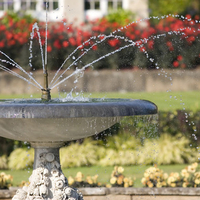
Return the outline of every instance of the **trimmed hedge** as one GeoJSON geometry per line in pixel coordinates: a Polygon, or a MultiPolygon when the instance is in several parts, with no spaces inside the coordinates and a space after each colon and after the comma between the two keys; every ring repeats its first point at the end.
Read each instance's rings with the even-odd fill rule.
{"type": "MultiPolygon", "coordinates": [[[[106,145],[98,144],[98,142],[91,139],[86,139],[82,144],[78,143],[73,143],[66,147],[61,148],[61,165],[63,168],[74,167],[89,166],[93,165],[102,166],[108,166],[121,165],[125,166],[132,165],[148,165],[157,163],[158,164],[180,164],[191,163],[197,161],[198,157],[198,153],[196,148],[190,147],[190,140],[182,135],[172,136],[168,134],[162,134],[159,138],[149,139],[145,139],[142,144],[139,139],[137,139],[130,134],[132,133],[125,133],[109,137],[106,145]],[[113,143],[115,143],[117,147],[112,148],[113,143]]],[[[33,163],[33,149],[29,150],[18,148],[12,152],[8,160],[8,165],[9,169],[21,169],[30,168],[33,163]],[[16,162],[20,159],[23,162],[16,162]]]]}

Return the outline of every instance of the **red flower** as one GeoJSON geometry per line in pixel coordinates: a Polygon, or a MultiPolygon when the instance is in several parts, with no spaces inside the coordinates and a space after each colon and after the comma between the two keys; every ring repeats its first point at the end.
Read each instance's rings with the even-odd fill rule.
{"type": "Polygon", "coordinates": [[[106,28],[103,26],[102,25],[99,29],[101,33],[105,32],[106,28]]]}
{"type": "Polygon", "coordinates": [[[94,50],[97,50],[97,45],[95,45],[91,48],[94,50]]]}
{"type": "Polygon", "coordinates": [[[57,49],[61,49],[61,45],[58,39],[56,40],[55,40],[53,44],[55,48],[56,47],[57,49]]]}
{"type": "Polygon", "coordinates": [[[0,48],[3,48],[5,45],[3,41],[0,41],[0,48]]]}
{"type": "Polygon", "coordinates": [[[173,64],[174,67],[178,67],[179,66],[179,62],[178,61],[174,61],[173,64]]]}
{"type": "Polygon", "coordinates": [[[137,41],[136,42],[136,46],[139,46],[143,43],[141,42],[143,41],[139,40],[137,41]]]}
{"type": "Polygon", "coordinates": [[[68,47],[69,46],[69,42],[65,41],[63,43],[63,47],[68,47]]]}
{"type": "Polygon", "coordinates": [[[191,43],[195,41],[195,37],[194,36],[190,36],[187,40],[190,44],[191,43]]]}
{"type": "Polygon", "coordinates": [[[135,32],[136,35],[139,35],[140,33],[139,29],[138,31],[137,29],[135,32]]]}
{"type": "Polygon", "coordinates": [[[84,47],[85,46],[81,45],[80,44],[79,49],[83,49],[84,47]]]}
{"type": "Polygon", "coordinates": [[[191,19],[191,15],[187,14],[185,18],[190,20],[191,19]]]}
{"type": "Polygon", "coordinates": [[[98,37],[100,38],[98,39],[103,40],[105,36],[103,35],[102,35],[98,37]]]}
{"type": "Polygon", "coordinates": [[[111,47],[115,47],[119,42],[119,40],[117,39],[110,39],[109,41],[108,39],[108,43],[111,47]]]}
{"type": "Polygon", "coordinates": [[[180,54],[179,56],[178,54],[177,59],[179,61],[183,60],[183,58],[180,54]]]}
{"type": "Polygon", "coordinates": [[[152,40],[151,39],[148,43],[148,47],[149,49],[153,49],[154,45],[154,41],[152,40]]]}
{"type": "Polygon", "coordinates": [[[13,36],[13,34],[9,32],[6,32],[6,36],[7,40],[10,40],[13,36]]]}
{"type": "Polygon", "coordinates": [[[0,25],[0,31],[5,31],[6,30],[6,26],[4,25],[0,25]]]}
{"type": "Polygon", "coordinates": [[[77,46],[80,46],[82,43],[82,37],[81,36],[77,36],[76,40],[77,44],[77,46]]]}
{"type": "Polygon", "coordinates": [[[174,48],[171,41],[167,41],[166,44],[169,48],[170,51],[173,51],[174,49],[174,48]]]}
{"type": "Polygon", "coordinates": [[[140,50],[141,52],[145,52],[146,51],[145,47],[141,47],[140,50]]]}
{"type": "Polygon", "coordinates": [[[134,34],[130,34],[129,38],[132,40],[136,39],[135,38],[135,35],[134,34]]]}
{"type": "Polygon", "coordinates": [[[47,52],[51,52],[52,51],[52,47],[48,45],[47,48],[47,52]]]}
{"type": "Polygon", "coordinates": [[[144,31],[141,36],[141,38],[147,38],[148,37],[148,33],[145,31],[144,31]]]}
{"type": "Polygon", "coordinates": [[[84,46],[89,46],[90,42],[89,43],[88,41],[84,43],[84,46]]]}
{"type": "Polygon", "coordinates": [[[94,26],[93,28],[92,26],[92,31],[99,31],[100,29],[100,27],[98,26],[94,26]]]}
{"type": "Polygon", "coordinates": [[[74,38],[72,37],[70,38],[69,39],[69,43],[73,46],[77,45],[76,44],[76,42],[74,38]]]}
{"type": "Polygon", "coordinates": [[[172,42],[168,41],[167,41],[166,45],[169,47],[171,47],[172,46],[172,42]]]}
{"type": "Polygon", "coordinates": [[[11,46],[15,45],[16,41],[15,43],[15,40],[11,39],[13,40],[8,41],[8,46],[11,46]]]}

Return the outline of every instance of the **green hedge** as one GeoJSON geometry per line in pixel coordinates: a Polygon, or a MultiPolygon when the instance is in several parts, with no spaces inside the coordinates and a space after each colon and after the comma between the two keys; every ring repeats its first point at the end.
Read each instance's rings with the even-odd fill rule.
{"type": "MultiPolygon", "coordinates": [[[[87,139],[81,144],[77,142],[73,143],[66,147],[61,148],[61,164],[62,168],[74,167],[87,166],[97,165],[98,166],[108,166],[121,165],[125,166],[132,165],[148,165],[157,163],[158,165],[165,164],[182,164],[196,162],[198,159],[198,153],[196,148],[190,146],[190,140],[180,134],[175,136],[171,136],[168,134],[163,134],[158,138],[152,138],[146,139],[142,142],[134,137],[129,133],[125,133],[110,137],[107,141],[106,145],[98,143],[99,142],[91,139],[87,139]],[[113,148],[113,144],[116,144],[115,148],[113,148]]],[[[27,151],[26,149],[18,148],[12,152],[8,159],[8,165],[9,169],[21,169],[30,168],[33,164],[34,156],[33,149],[27,151]],[[21,160],[21,162],[17,161],[21,160]]]]}
{"type": "Polygon", "coordinates": [[[200,131],[199,133],[200,127],[200,111],[196,111],[196,112],[182,110],[178,110],[174,112],[165,112],[163,111],[159,112],[159,131],[161,135],[163,132],[167,133],[171,135],[175,135],[180,133],[191,139],[191,141],[192,145],[197,146],[200,144],[200,131]]]}

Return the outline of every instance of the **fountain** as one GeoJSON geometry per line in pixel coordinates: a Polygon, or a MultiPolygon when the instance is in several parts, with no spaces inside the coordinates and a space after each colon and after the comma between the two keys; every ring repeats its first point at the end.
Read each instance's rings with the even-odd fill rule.
{"type": "MultiPolygon", "coordinates": [[[[41,87],[39,83],[36,82],[30,74],[26,72],[16,63],[10,58],[2,52],[0,52],[3,55],[8,59],[7,63],[11,64],[27,74],[29,78],[34,81],[33,85],[39,86],[42,91],[41,101],[37,99],[17,100],[4,99],[0,101],[0,127],[1,129],[0,136],[11,139],[30,142],[31,146],[35,149],[34,168],[33,172],[29,179],[30,185],[18,190],[13,200],[37,200],[41,199],[48,200],[65,200],[63,199],[79,200],[83,199],[81,194],[77,189],[69,188],[67,180],[61,170],[59,158],[59,148],[63,146],[65,142],[79,139],[91,136],[105,130],[118,122],[125,116],[146,115],[157,114],[157,106],[149,101],[143,100],[119,99],[91,99],[80,102],[64,102],[57,100],[51,100],[50,89],[48,85],[47,60],[47,54],[45,57],[45,61],[43,65],[44,79],[44,87],[41,87]]],[[[16,75],[7,68],[1,65],[1,68],[16,75]]],[[[74,73],[75,74],[87,68],[85,67],[74,73]]],[[[29,82],[26,78],[25,81],[29,82]]],[[[17,76],[21,78],[18,74],[17,76]]]]}

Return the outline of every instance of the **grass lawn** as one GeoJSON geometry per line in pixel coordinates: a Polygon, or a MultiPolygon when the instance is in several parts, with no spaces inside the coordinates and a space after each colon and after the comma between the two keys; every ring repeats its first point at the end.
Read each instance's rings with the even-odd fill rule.
{"type": "MultiPolygon", "coordinates": [[[[104,98],[102,97],[109,98],[122,98],[139,99],[143,99],[148,100],[153,102],[157,105],[159,110],[168,111],[168,110],[173,111],[179,109],[194,110],[192,111],[200,110],[200,100],[199,102],[200,96],[200,92],[198,91],[189,91],[185,92],[155,92],[147,93],[149,92],[120,93],[99,93],[85,94],[85,96],[88,96],[92,98],[104,98]]],[[[13,98],[30,98],[30,95],[4,95],[0,94],[0,99],[13,98]]],[[[33,94],[32,97],[35,98],[40,98],[41,94],[33,94]]],[[[52,98],[58,97],[56,94],[52,94],[52,98]]],[[[64,94],[60,96],[64,97],[64,94]]]]}
{"type": "Polygon", "coordinates": [[[150,92],[152,93],[144,92],[124,93],[94,93],[90,96],[92,97],[96,97],[100,98],[104,97],[109,98],[122,98],[139,99],[143,99],[148,100],[153,102],[157,105],[159,110],[166,111],[173,111],[179,109],[184,109],[194,110],[192,111],[200,110],[200,100],[199,102],[200,96],[200,91],[188,91],[186,92],[150,92]]]}
{"type": "MultiPolygon", "coordinates": [[[[72,176],[73,177],[75,176],[77,172],[81,171],[84,175],[85,176],[90,175],[92,176],[97,174],[99,175],[98,180],[99,182],[104,183],[108,183],[112,170],[113,172],[113,167],[112,167],[90,166],[92,167],[81,167],[65,169],[62,169],[66,177],[72,176]]],[[[149,166],[139,165],[141,166],[124,166],[125,172],[124,170],[124,175],[128,177],[136,178],[135,182],[134,187],[143,187],[142,183],[141,185],[141,180],[143,176],[144,172],[149,166]]],[[[14,180],[13,182],[14,186],[16,186],[20,184],[22,180],[28,181],[28,177],[32,174],[32,170],[4,170],[4,172],[12,175],[14,180]]],[[[185,168],[188,165],[164,165],[160,166],[157,166],[165,172],[169,173],[174,172],[181,172],[181,170],[185,168]]],[[[199,166],[198,171],[200,170],[199,166]]],[[[3,170],[0,170],[1,173],[3,170]]]]}

